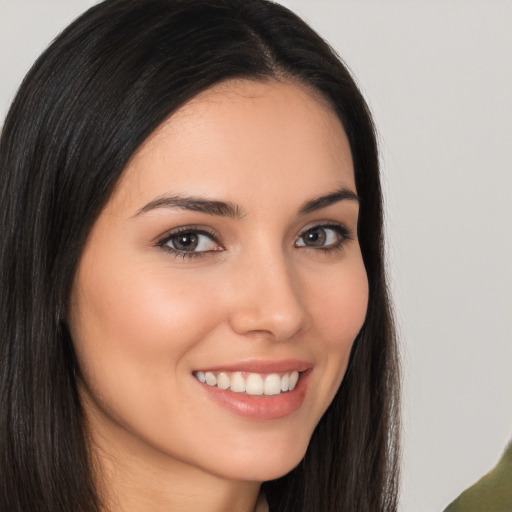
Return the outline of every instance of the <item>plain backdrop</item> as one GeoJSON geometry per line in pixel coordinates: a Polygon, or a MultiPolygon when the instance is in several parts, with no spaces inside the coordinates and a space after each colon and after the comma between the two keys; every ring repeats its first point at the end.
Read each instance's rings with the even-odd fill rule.
{"type": "MultiPolygon", "coordinates": [[[[380,137],[387,218],[388,263],[402,347],[404,374],[404,426],[402,512],[439,511],[496,463],[512,433],[512,0],[288,0],[282,2],[302,16],[334,46],[355,75],[373,111],[380,137]]],[[[35,58],[67,23],[95,2],[90,0],[0,0],[0,124],[21,80],[35,58]]]]}

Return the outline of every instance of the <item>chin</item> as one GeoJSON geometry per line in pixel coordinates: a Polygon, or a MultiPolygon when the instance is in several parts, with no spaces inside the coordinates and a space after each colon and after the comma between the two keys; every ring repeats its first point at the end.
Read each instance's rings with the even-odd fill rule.
{"type": "MultiPolygon", "coordinates": [[[[226,470],[218,475],[229,479],[262,482],[279,478],[285,475],[295,468],[300,462],[304,456],[308,446],[308,442],[293,442],[292,444],[284,443],[279,447],[260,447],[251,452],[246,449],[242,452],[231,452],[228,457],[224,460],[226,470]]],[[[217,468],[218,472],[220,468],[220,459],[217,468]]]]}

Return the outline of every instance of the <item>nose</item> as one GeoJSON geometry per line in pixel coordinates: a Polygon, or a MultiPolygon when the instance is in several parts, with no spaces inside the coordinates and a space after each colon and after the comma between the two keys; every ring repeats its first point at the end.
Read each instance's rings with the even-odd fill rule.
{"type": "Polygon", "coordinates": [[[230,319],[231,328],[239,335],[265,335],[277,340],[287,340],[308,326],[310,322],[309,315],[301,294],[301,284],[291,265],[287,265],[286,259],[281,255],[277,257],[270,257],[262,258],[254,257],[240,265],[236,273],[230,319]]]}

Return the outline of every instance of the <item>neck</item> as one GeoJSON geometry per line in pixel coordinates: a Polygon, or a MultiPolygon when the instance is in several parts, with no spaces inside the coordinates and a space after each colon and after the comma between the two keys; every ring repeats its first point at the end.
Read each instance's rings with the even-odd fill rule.
{"type": "Polygon", "coordinates": [[[185,481],[175,475],[153,474],[152,478],[148,478],[147,474],[140,476],[141,471],[125,471],[117,471],[115,480],[111,479],[108,483],[109,493],[105,501],[109,512],[146,512],[150,510],[154,512],[188,512],[192,510],[204,512],[224,512],[228,510],[236,510],[242,512],[261,512],[265,511],[264,504],[258,502],[259,486],[232,484],[218,481],[214,485],[212,480],[200,479],[196,478],[192,481],[185,481]]]}

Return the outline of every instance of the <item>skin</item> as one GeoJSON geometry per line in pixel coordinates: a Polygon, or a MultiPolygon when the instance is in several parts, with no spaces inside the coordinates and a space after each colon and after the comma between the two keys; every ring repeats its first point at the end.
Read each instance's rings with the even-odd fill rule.
{"type": "Polygon", "coordinates": [[[356,194],[351,153],[342,125],[328,105],[305,86],[277,81],[260,82],[240,80],[219,84],[190,101],[154,132],[131,159],[114,192],[93,227],[80,260],[72,292],[69,324],[80,367],[79,388],[95,455],[98,485],[112,511],[254,511],[261,482],[279,477],[291,470],[302,459],[313,431],[337,391],[345,371],[353,342],[365,319],[368,296],[367,278],[357,238],[358,200],[345,199],[304,214],[298,213],[304,203],[344,188],[356,194]],[[213,400],[191,373],[195,370],[249,361],[297,359],[311,364],[304,401],[296,411],[279,419],[258,420],[241,417],[213,400]],[[142,209],[155,200],[180,194],[236,204],[238,216],[224,216],[164,206],[142,209]],[[161,242],[173,229],[187,226],[209,231],[216,240],[201,236],[201,256],[188,258],[172,253],[161,242]],[[346,239],[330,228],[324,229],[329,248],[305,245],[303,235],[310,227],[327,224],[342,225],[352,235],[346,239]]]}

